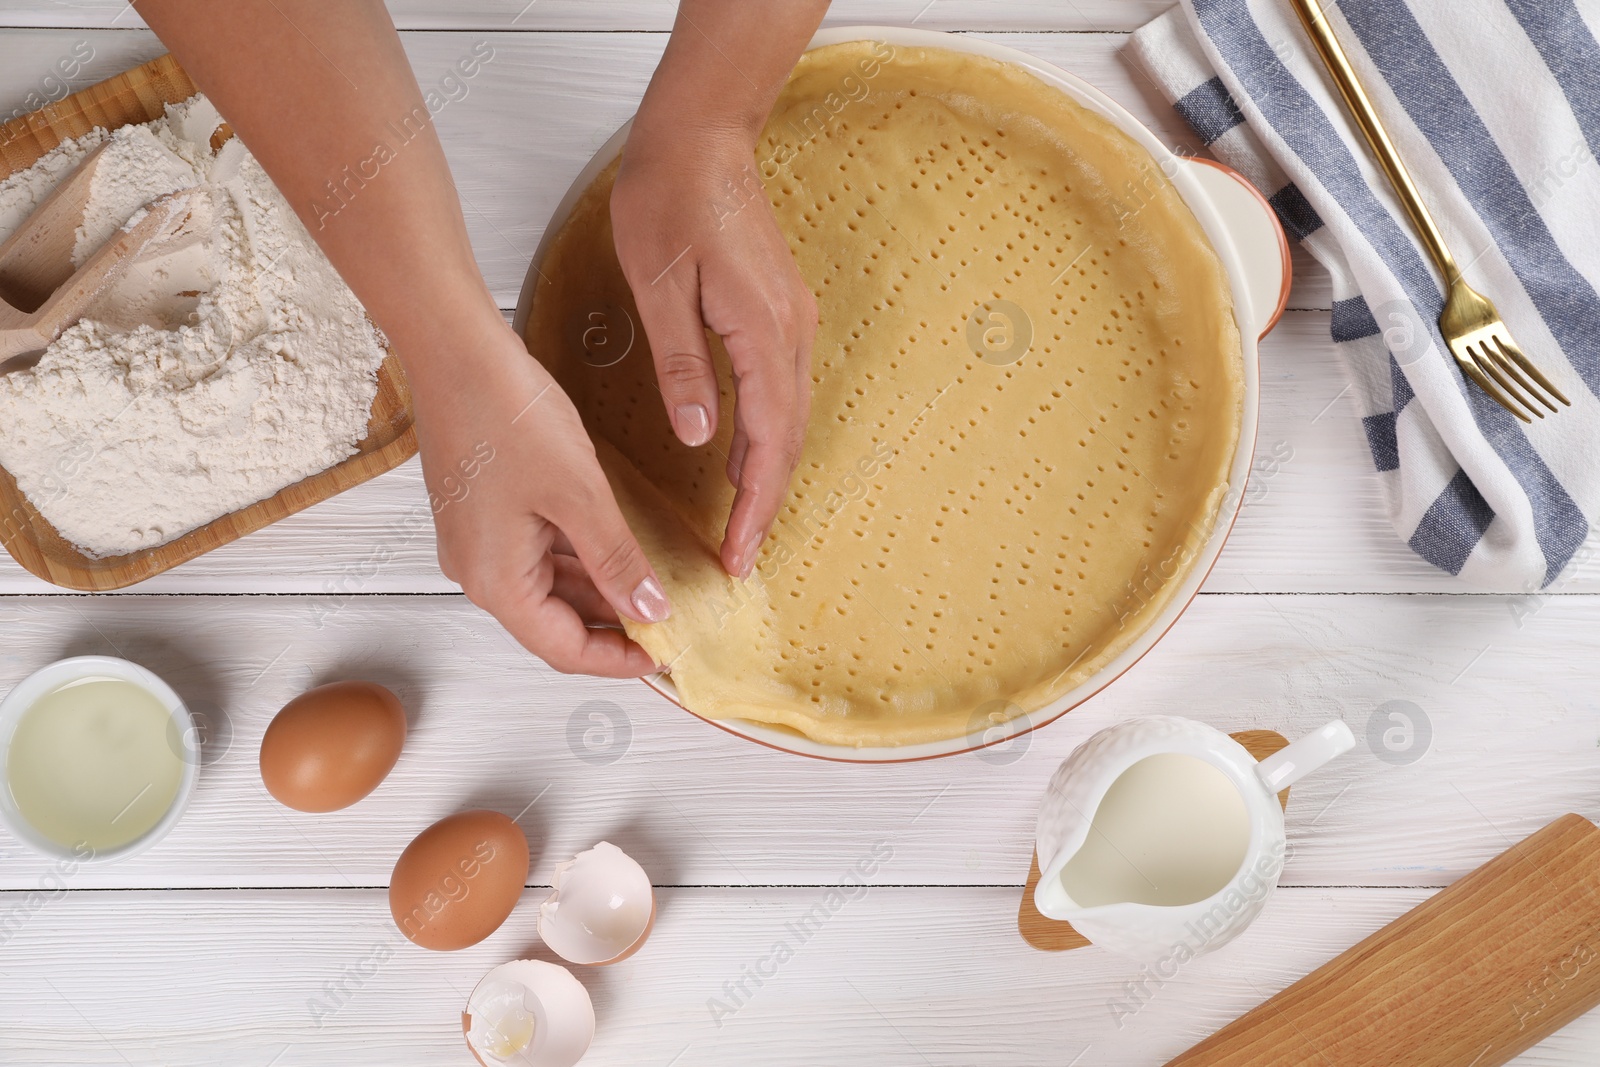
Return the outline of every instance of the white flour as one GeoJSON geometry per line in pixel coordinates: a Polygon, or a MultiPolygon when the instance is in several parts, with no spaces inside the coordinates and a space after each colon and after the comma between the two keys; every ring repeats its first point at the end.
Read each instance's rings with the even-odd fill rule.
{"type": "Polygon", "coordinates": [[[97,557],[157,546],[348,458],[365,435],[384,349],[360,304],[328,263],[261,168],[237,140],[212,153],[208,140],[221,120],[205,98],[196,97],[147,125],[91,133],[60,146],[29,169],[0,182],[0,241],[11,233],[70,168],[100,142],[111,141],[98,166],[73,258],[80,263],[153,198],[191,187],[191,218],[177,237],[151,247],[32,368],[0,377],[0,463],[61,535],[97,557]]]}

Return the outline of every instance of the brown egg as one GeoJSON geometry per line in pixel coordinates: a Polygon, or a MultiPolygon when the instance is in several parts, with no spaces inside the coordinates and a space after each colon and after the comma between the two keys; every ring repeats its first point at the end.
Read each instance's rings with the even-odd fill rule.
{"type": "Polygon", "coordinates": [[[520,898],[529,871],[529,848],[523,831],[508,817],[496,811],[473,810],[446,817],[420,833],[399,857],[392,874],[389,896],[391,914],[403,934],[418,945],[433,950],[450,951],[476,944],[494,932],[507,918],[520,898]]]}
{"type": "Polygon", "coordinates": [[[382,686],[364,681],[346,681],[320,686],[297,696],[276,715],[262,738],[259,767],[267,792],[286,806],[305,812],[326,812],[341,809],[359,801],[379,785],[398,760],[406,735],[406,716],[398,697],[382,686]]]}

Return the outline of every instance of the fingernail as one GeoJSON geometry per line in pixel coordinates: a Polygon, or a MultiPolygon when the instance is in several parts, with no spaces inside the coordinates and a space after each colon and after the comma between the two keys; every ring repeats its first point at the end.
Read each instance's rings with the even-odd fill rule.
{"type": "Polygon", "coordinates": [[[659,582],[653,577],[647,577],[638,584],[631,597],[632,606],[642,620],[651,623],[662,622],[670,616],[671,606],[659,582]]]}
{"type": "Polygon", "coordinates": [[[757,532],[748,539],[742,548],[739,555],[739,577],[745,578],[750,575],[759,556],[760,549],[765,539],[765,533],[757,532]]]}
{"type": "Polygon", "coordinates": [[[707,408],[703,405],[695,403],[676,406],[675,412],[680,432],[686,444],[696,446],[705,444],[713,436],[707,408]]]}

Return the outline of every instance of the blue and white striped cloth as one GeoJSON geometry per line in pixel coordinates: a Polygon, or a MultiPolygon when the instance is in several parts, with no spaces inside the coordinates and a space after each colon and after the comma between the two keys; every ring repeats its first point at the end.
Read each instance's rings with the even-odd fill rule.
{"type": "Polygon", "coordinates": [[[1482,587],[1523,593],[1548,586],[1577,555],[1600,508],[1600,176],[1600,2],[1584,0],[1342,0],[1328,16],[1471,284],[1494,301],[1519,345],[1573,402],[1572,408],[1526,427],[1464,380],[1437,331],[1443,285],[1286,0],[1182,0],[1182,4],[1134,34],[1132,48],[1206,146],[1266,193],[1284,225],[1333,275],[1332,336],[1346,364],[1392,521],[1412,549],[1431,564],[1482,587]]]}

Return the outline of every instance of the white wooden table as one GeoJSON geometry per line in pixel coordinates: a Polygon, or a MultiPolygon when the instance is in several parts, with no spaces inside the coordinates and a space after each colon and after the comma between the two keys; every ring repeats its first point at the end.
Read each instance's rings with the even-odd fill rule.
{"type": "MultiPolygon", "coordinates": [[[[1262,351],[1261,469],[1228,547],[1195,605],[1155,652],[1107,692],[1009,752],[882,768],[825,764],[769,752],[691,719],[639,684],[559,676],[522,651],[437,572],[431,531],[417,535],[402,520],[424,499],[416,463],[124,594],[89,597],[55,591],[0,556],[0,688],[64,653],[119,653],[162,673],[212,724],[204,774],[189,814],[164,843],[129,862],[62,876],[0,835],[0,1064],[242,1065],[466,1063],[457,1016],[473,983],[493,964],[542,950],[534,919],[555,863],[603,838],[632,852],[663,888],[649,948],[613,969],[576,969],[594,997],[600,1030],[586,1064],[1158,1065],[1563,811],[1600,817],[1600,706],[1591,627],[1600,623],[1600,565],[1592,558],[1548,596],[1473,593],[1416,560],[1388,528],[1358,420],[1328,340],[1328,278],[1299,254],[1291,308],[1262,351]],[[1247,935],[1160,986],[1132,1018],[1111,1010],[1137,969],[1094,949],[1047,955],[1024,946],[1014,927],[1037,799],[1056,763],[1093,731],[1134,713],[1188,713],[1229,730],[1265,726],[1293,736],[1339,714],[1364,738],[1370,718],[1397,700],[1423,725],[1412,751],[1381,760],[1367,744],[1294,792],[1285,884],[1247,935]],[[397,938],[384,893],[393,860],[415,832],[445,814],[475,805],[519,813],[536,857],[524,906],[486,943],[452,955],[428,953],[397,938]],[[300,816],[268,801],[255,758],[267,720],[296,691],[344,675],[389,683],[417,715],[401,764],[377,793],[343,814],[300,816]],[[733,1013],[713,1012],[784,931],[884,841],[893,857],[733,1013]],[[619,730],[585,734],[593,711],[615,718],[619,730]]],[[[670,0],[397,0],[392,4],[420,82],[432,88],[482,40],[494,57],[437,116],[484,273],[509,309],[548,216],[580,165],[631,112],[666,39],[670,0]]],[[[1167,0],[837,0],[834,22],[897,22],[990,35],[1081,74],[1128,106],[1171,143],[1196,148],[1193,136],[1122,53],[1127,35],[1167,0]]],[[[94,51],[73,89],[160,53],[126,0],[10,0],[0,6],[0,114],[52,89],[55,63],[85,42],[94,51]]],[[[1588,1016],[1516,1061],[1524,1065],[1600,1063],[1600,1014],[1588,1016]]]]}

